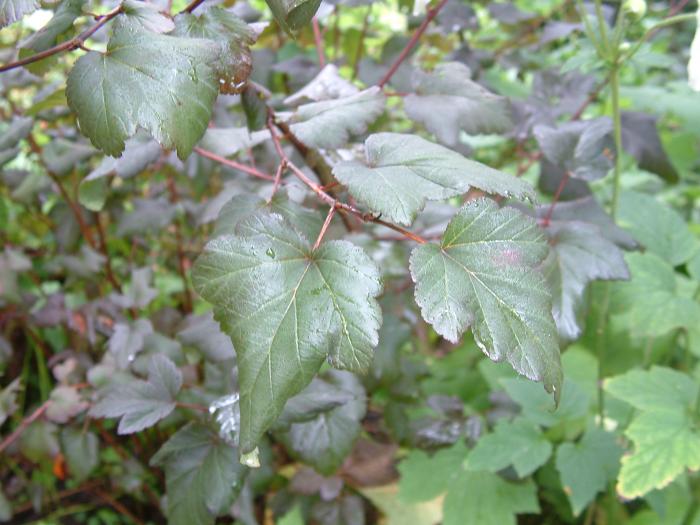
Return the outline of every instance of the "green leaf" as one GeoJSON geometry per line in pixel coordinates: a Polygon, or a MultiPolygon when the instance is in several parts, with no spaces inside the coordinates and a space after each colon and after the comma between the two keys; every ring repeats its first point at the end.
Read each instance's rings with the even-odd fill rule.
{"type": "Polygon", "coordinates": [[[137,0],[124,0],[122,4],[123,8],[123,16],[119,17],[115,23],[125,27],[127,30],[138,31],[139,29],[154,33],[168,33],[174,29],[175,25],[171,18],[159,11],[156,5],[137,0]]]}
{"type": "Polygon", "coordinates": [[[265,0],[281,28],[288,33],[299,30],[309,23],[321,4],[321,0],[265,0]]]}
{"type": "Polygon", "coordinates": [[[657,128],[657,117],[645,113],[635,112],[622,112],[621,117],[623,146],[626,152],[635,158],[639,167],[644,170],[657,174],[668,182],[674,183],[678,182],[679,176],[677,171],[667,154],[661,142],[657,128]]]}
{"type": "Polygon", "coordinates": [[[335,472],[345,460],[361,430],[361,421],[366,411],[366,402],[364,388],[353,374],[341,371],[331,371],[322,378],[315,378],[302,394],[323,396],[328,389],[335,390],[349,398],[345,403],[322,412],[308,422],[293,423],[287,431],[280,434],[280,439],[290,453],[322,474],[329,475],[335,472]]]}
{"type": "Polygon", "coordinates": [[[634,443],[634,451],[624,456],[617,486],[618,493],[626,498],[639,497],[654,489],[662,489],[687,469],[696,470],[700,468],[700,436],[696,430],[697,424],[693,417],[699,386],[693,379],[683,373],[667,368],[654,366],[649,371],[633,370],[605,381],[605,390],[614,396],[630,404],[639,411],[625,431],[625,435],[634,443]]]}
{"type": "Polygon", "coordinates": [[[636,334],[643,336],[661,336],[677,328],[697,326],[700,321],[700,305],[690,294],[688,288],[681,286],[682,277],[673,270],[669,263],[652,253],[634,253],[626,255],[626,259],[632,276],[629,282],[615,283],[611,296],[611,311],[618,314],[636,334]]]}
{"type": "Polygon", "coordinates": [[[538,513],[540,509],[538,503],[536,487],[532,480],[519,483],[511,483],[494,474],[487,472],[476,472],[462,471],[451,483],[443,505],[444,518],[441,525],[516,525],[516,514],[529,513],[538,513]]]}
{"type": "Polygon", "coordinates": [[[359,90],[354,84],[342,77],[336,64],[327,64],[311,81],[298,91],[284,100],[285,105],[294,106],[309,102],[315,102],[333,99],[339,99],[352,96],[357,94],[359,90]]]}
{"type": "Polygon", "coordinates": [[[610,151],[614,151],[614,143],[612,137],[612,122],[607,116],[587,121],[576,121],[563,124],[556,128],[545,126],[536,126],[533,131],[536,138],[546,158],[552,163],[568,172],[571,177],[591,181],[601,178],[607,175],[612,166],[610,151]]]}
{"type": "Polygon", "coordinates": [[[17,397],[21,388],[20,378],[18,376],[10,383],[0,391],[0,426],[18,409],[17,402],[17,397]]]}
{"type": "Polygon", "coordinates": [[[689,260],[697,250],[697,244],[684,219],[674,210],[669,206],[661,203],[652,196],[630,191],[621,193],[619,204],[618,215],[618,224],[627,231],[641,244],[649,251],[668,261],[673,266],[677,266],[689,260]]]}
{"type": "MultiPolygon", "coordinates": [[[[60,37],[66,33],[73,29],[73,23],[78,17],[83,15],[83,7],[85,4],[85,0],[65,0],[59,5],[50,21],[30,37],[21,47],[19,53],[19,57],[22,58],[44,51],[58,44],[60,37]]],[[[55,61],[54,59],[44,59],[37,63],[26,65],[27,69],[36,74],[44,74],[55,61]]]]}
{"type": "Polygon", "coordinates": [[[544,279],[536,267],[547,254],[547,244],[535,221],[513,208],[499,209],[496,203],[488,199],[480,199],[463,206],[448,225],[440,245],[429,243],[413,249],[410,260],[411,279],[416,283],[415,296],[423,317],[446,339],[455,343],[470,325],[478,345],[491,360],[498,361],[507,360],[516,371],[532,380],[543,381],[546,391],[560,395],[562,376],[556,328],[551,312],[551,299],[544,279]]]}
{"type": "Polygon", "coordinates": [[[412,83],[416,93],[404,98],[404,108],[409,118],[422,124],[444,144],[453,145],[458,143],[460,129],[470,135],[482,134],[503,133],[512,129],[511,106],[507,98],[493,94],[471,79],[471,72],[467,66],[458,62],[450,62],[437,65],[431,73],[416,69],[413,74],[412,83]]]}
{"type": "Polygon", "coordinates": [[[333,173],[340,182],[348,186],[350,193],[373,211],[378,212],[391,221],[406,225],[410,225],[427,200],[439,200],[459,195],[474,187],[489,193],[523,198],[534,199],[533,189],[524,181],[468,159],[453,151],[416,136],[392,133],[378,133],[370,136],[365,142],[366,163],[362,164],[356,161],[342,162],[334,166],[333,173]]]}
{"type": "Polygon", "coordinates": [[[14,117],[7,126],[3,125],[0,135],[0,152],[10,149],[18,145],[19,142],[28,136],[32,129],[34,124],[34,119],[27,117],[14,117]]]}
{"type": "Polygon", "coordinates": [[[36,0],[0,0],[0,29],[21,19],[25,15],[34,11],[40,7],[40,3],[36,0]]]}
{"type": "Polygon", "coordinates": [[[380,88],[374,86],[366,90],[343,98],[310,103],[299,106],[292,114],[282,115],[291,125],[291,129],[295,136],[308,146],[315,148],[333,149],[343,146],[347,143],[351,135],[358,135],[364,133],[369,125],[377,119],[384,110],[386,100],[380,88]]]}
{"type": "MultiPolygon", "coordinates": [[[[580,221],[558,221],[555,217],[544,230],[549,238],[550,252],[542,267],[553,295],[553,314],[560,336],[565,339],[574,340],[582,334],[582,322],[585,312],[585,294],[588,284],[594,280],[629,279],[629,272],[622,251],[611,241],[606,238],[598,226],[580,221]]],[[[539,217],[546,214],[547,205],[538,210],[539,217]]]]}
{"type": "Polygon", "coordinates": [[[512,464],[518,476],[522,478],[532,473],[549,459],[552,452],[552,446],[537,426],[524,419],[519,418],[509,422],[502,419],[495,427],[494,432],[481,437],[467,459],[466,468],[471,471],[485,470],[491,472],[497,472],[512,464]]]}
{"type": "Polygon", "coordinates": [[[419,449],[412,449],[407,457],[399,463],[398,468],[400,474],[399,485],[399,496],[402,501],[412,503],[432,500],[447,491],[453,478],[457,475],[469,452],[464,442],[460,440],[451,447],[440,449],[431,456],[419,449]]]}
{"type": "Polygon", "coordinates": [[[78,60],[68,76],[66,95],[70,108],[76,112],[81,131],[90,138],[93,144],[110,156],[119,156],[125,148],[125,140],[135,134],[138,127],[144,128],[166,148],[175,148],[181,160],[186,158],[205,131],[211,116],[212,106],[218,91],[217,77],[212,67],[219,54],[217,45],[208,41],[155,34],[117,26],[108,44],[106,53],[89,52],[78,60]]]}
{"type": "Polygon", "coordinates": [[[176,26],[173,35],[193,38],[206,39],[217,42],[220,48],[219,58],[214,65],[218,78],[219,92],[226,94],[237,94],[242,92],[252,69],[252,58],[250,47],[255,41],[254,33],[246,23],[231,12],[218,7],[209,7],[198,16],[187,12],[179,14],[176,18],[176,26]]]}
{"type": "Polygon", "coordinates": [[[148,369],[148,381],[134,380],[108,388],[104,396],[92,406],[89,414],[93,417],[108,417],[112,418],[121,417],[118,429],[119,434],[133,433],[153,425],[170,414],[175,407],[175,397],[182,384],[182,374],[168,358],[157,353],[151,359],[148,369]]]}
{"type": "Polygon", "coordinates": [[[330,241],[313,250],[309,241],[285,222],[279,214],[260,213],[238,225],[237,235],[219,237],[209,242],[195,264],[192,275],[194,287],[203,298],[214,305],[214,316],[232,340],[238,356],[241,402],[241,452],[245,454],[254,450],[262,436],[280,414],[286,401],[307,386],[327,356],[334,367],[364,373],[372,361],[372,348],[377,345],[381,313],[375,298],[381,290],[378,269],[362,250],[345,241],[330,241]]]}
{"type": "Polygon", "coordinates": [[[272,198],[268,201],[256,195],[244,194],[233,197],[220,211],[212,237],[216,237],[224,235],[234,235],[239,223],[259,211],[264,210],[278,214],[286,221],[309,239],[316,238],[322,226],[323,220],[318,212],[304,207],[289,199],[286,189],[279,189],[272,198]]]}
{"type": "Polygon", "coordinates": [[[408,524],[415,525],[434,525],[442,521],[442,500],[438,499],[416,504],[407,504],[399,497],[397,484],[391,484],[378,487],[368,487],[360,488],[359,491],[383,513],[386,525],[404,525],[408,524]]]}
{"type": "Polygon", "coordinates": [[[60,443],[68,466],[69,472],[74,479],[79,482],[87,479],[99,464],[99,441],[96,435],[92,432],[82,430],[78,428],[70,427],[66,427],[62,429],[60,436],[60,443]]]}
{"type": "Polygon", "coordinates": [[[196,347],[203,355],[207,359],[211,361],[223,361],[235,358],[235,354],[233,346],[230,340],[220,329],[219,325],[214,320],[211,312],[204,315],[191,317],[187,319],[187,323],[177,334],[178,339],[184,344],[196,347]]]}
{"type": "Polygon", "coordinates": [[[108,348],[110,353],[115,357],[118,367],[122,369],[126,369],[140,351],[141,352],[144,346],[144,338],[149,334],[153,332],[153,327],[150,321],[143,319],[138,319],[132,323],[118,323],[114,325],[114,331],[108,342],[108,348]]]}
{"type": "Polygon", "coordinates": [[[167,512],[169,525],[212,525],[215,521],[215,517],[222,513],[232,502],[239,493],[248,470],[238,462],[236,448],[220,439],[218,435],[199,423],[191,422],[172,436],[151,459],[150,465],[163,467],[165,471],[167,496],[167,512]]]}
{"type": "Polygon", "coordinates": [[[622,450],[614,435],[599,428],[593,427],[587,431],[577,443],[564,442],[558,447],[556,455],[556,467],[560,474],[563,488],[570,502],[574,515],[578,516],[581,512],[595,497],[597,493],[604,491],[610,481],[614,480],[618,472],[622,450]]]}

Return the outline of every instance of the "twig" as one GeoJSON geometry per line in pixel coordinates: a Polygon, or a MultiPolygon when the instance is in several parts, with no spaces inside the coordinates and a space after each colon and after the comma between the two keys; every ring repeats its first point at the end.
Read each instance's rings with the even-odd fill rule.
{"type": "Polygon", "coordinates": [[[138,525],[145,525],[143,521],[133,514],[129,509],[107,493],[98,488],[93,489],[93,493],[109,505],[121,515],[128,517],[132,521],[138,525]]]}
{"type": "Polygon", "coordinates": [[[364,41],[367,33],[369,21],[372,9],[372,2],[367,6],[367,10],[365,14],[355,57],[353,65],[352,80],[356,79],[358,73],[359,65],[364,47],[364,41]]]}
{"type": "Polygon", "coordinates": [[[99,213],[95,213],[95,222],[96,228],[100,242],[100,250],[105,259],[104,265],[106,277],[112,285],[114,289],[121,293],[122,289],[121,285],[116,278],[114,274],[109,253],[107,246],[105,231],[102,225],[99,213]]]}
{"type": "Polygon", "coordinates": [[[198,154],[204,157],[219,163],[238,170],[258,178],[271,181],[275,180],[274,176],[264,173],[254,168],[226,158],[204,149],[200,147],[195,147],[194,151],[198,154]]]}
{"type": "MultiPolygon", "coordinates": [[[[183,249],[183,241],[181,227],[181,221],[177,220],[174,225],[175,231],[176,248],[178,260],[178,269],[183,285],[183,308],[186,313],[191,313],[193,308],[192,299],[192,294],[187,277],[188,260],[183,249]]],[[[167,178],[167,185],[170,197],[170,202],[176,205],[179,201],[179,197],[174,176],[171,172],[167,178]]]]}
{"type": "Polygon", "coordinates": [[[180,403],[179,401],[175,403],[178,408],[189,409],[201,412],[208,413],[209,411],[207,407],[205,406],[193,403],[181,402],[180,403]]]}
{"type": "Polygon", "coordinates": [[[279,164],[276,172],[275,177],[272,194],[273,197],[279,188],[281,182],[282,176],[286,168],[286,163],[283,159],[279,164]]]}
{"type": "Polygon", "coordinates": [[[30,56],[23,59],[0,66],[0,73],[33,63],[46,58],[65,51],[71,51],[80,48],[89,37],[90,37],[108,22],[123,11],[123,6],[121,4],[101,17],[96,24],[73,38],[39,53],[30,56]]]}
{"type": "Polygon", "coordinates": [[[551,221],[552,216],[556,205],[564,188],[566,185],[571,175],[571,172],[567,170],[564,174],[557,188],[547,213],[542,222],[542,227],[548,227],[551,221]]]}
{"type": "Polygon", "coordinates": [[[29,416],[23,419],[16,429],[0,443],[0,453],[4,451],[8,447],[17,439],[26,428],[43,415],[51,403],[51,401],[47,400],[29,416]]]}
{"type": "Polygon", "coordinates": [[[428,10],[426,17],[414,33],[411,38],[395,61],[385,75],[378,84],[379,87],[384,87],[390,80],[416,44],[431,22],[442,8],[447,2],[447,0],[441,0],[437,6],[428,10]]]}
{"type": "Polygon", "coordinates": [[[188,4],[181,12],[183,12],[192,13],[198,6],[204,2],[204,0],[194,0],[188,4]]]}
{"type": "Polygon", "coordinates": [[[315,16],[312,19],[312,24],[316,49],[318,57],[319,65],[322,69],[325,65],[325,59],[322,38],[318,20],[315,16]]]}
{"type": "Polygon", "coordinates": [[[313,246],[312,250],[315,251],[319,247],[322,240],[326,232],[335,213],[335,207],[330,207],[329,211],[321,229],[313,246]]]}
{"type": "Polygon", "coordinates": [[[47,173],[57,186],[61,195],[71,209],[83,236],[90,246],[95,250],[99,249],[81,212],[79,205],[71,198],[63,185],[57,175],[48,170],[47,173]]]}

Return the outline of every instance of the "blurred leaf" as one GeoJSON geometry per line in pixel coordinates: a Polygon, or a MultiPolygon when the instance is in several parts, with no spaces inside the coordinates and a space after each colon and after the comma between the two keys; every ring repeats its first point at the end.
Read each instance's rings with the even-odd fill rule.
{"type": "Polygon", "coordinates": [[[35,0],[0,0],[0,28],[12,24],[20,19],[25,15],[34,11],[40,7],[40,3],[35,0]]]}
{"type": "Polygon", "coordinates": [[[493,432],[485,435],[480,438],[475,448],[470,452],[466,464],[467,470],[497,472],[512,464],[518,476],[523,478],[531,474],[548,460],[552,452],[552,446],[542,433],[539,428],[526,420],[518,418],[510,422],[503,420],[499,421],[493,432]]]}
{"type": "Polygon", "coordinates": [[[638,166],[642,169],[656,174],[669,182],[677,182],[679,177],[678,173],[664,150],[657,131],[657,118],[648,114],[637,112],[621,112],[623,146],[626,152],[634,157],[637,161],[638,166]]]}
{"type": "Polygon", "coordinates": [[[153,328],[151,322],[145,319],[138,319],[132,323],[117,323],[114,327],[114,331],[108,342],[108,347],[109,351],[114,357],[119,368],[126,369],[132,361],[133,362],[137,354],[143,349],[144,343],[144,338],[149,334],[153,332],[153,328]]]}
{"type": "MultiPolygon", "coordinates": [[[[357,378],[348,372],[332,371],[321,378],[315,378],[300,396],[317,397],[327,397],[329,388],[337,390],[339,394],[344,394],[349,398],[341,404],[323,412],[304,422],[292,423],[288,430],[280,434],[280,439],[292,455],[298,457],[305,463],[312,466],[319,472],[326,475],[332,474],[345,460],[361,430],[361,421],[365,414],[366,408],[365,392],[357,378]]],[[[295,398],[292,398],[289,403],[293,402],[295,398]]]]}
{"type": "Polygon", "coordinates": [[[409,523],[413,525],[434,525],[442,521],[442,498],[437,498],[430,501],[413,504],[407,504],[399,498],[398,488],[396,484],[377,487],[366,487],[361,489],[360,493],[369,500],[384,514],[386,525],[405,525],[409,523]]]}
{"type": "Polygon", "coordinates": [[[0,391],[0,426],[18,409],[17,402],[17,397],[21,388],[20,378],[18,377],[0,391]]]}
{"type": "Polygon", "coordinates": [[[645,248],[675,266],[684,263],[693,256],[698,249],[696,241],[681,216],[669,206],[661,203],[652,196],[630,191],[624,191],[620,197],[618,215],[618,224],[627,231],[645,248]]]}
{"type": "Polygon", "coordinates": [[[653,489],[662,489],[687,469],[696,470],[700,467],[700,439],[693,416],[698,393],[698,384],[686,374],[667,368],[654,366],[649,371],[633,370],[605,381],[605,390],[612,395],[627,402],[637,409],[638,413],[625,431],[625,435],[634,443],[634,451],[624,456],[617,486],[618,493],[625,498],[633,498],[644,495],[653,489]]]}
{"type": "Polygon", "coordinates": [[[361,92],[341,98],[310,103],[299,106],[294,112],[287,116],[287,120],[291,125],[291,130],[305,145],[315,148],[323,148],[328,149],[337,148],[345,145],[351,136],[359,135],[365,132],[369,124],[376,120],[384,110],[386,99],[378,87],[374,86],[361,92]]]}
{"type": "Polygon", "coordinates": [[[175,25],[171,18],[161,12],[156,5],[136,0],[124,0],[122,5],[123,7],[123,16],[119,17],[115,23],[122,27],[128,31],[134,31],[144,30],[153,33],[168,33],[174,29],[175,25]]]}
{"type": "Polygon", "coordinates": [[[170,414],[175,407],[175,397],[182,384],[182,374],[168,358],[157,354],[150,359],[147,381],[134,379],[125,383],[107,388],[102,397],[94,404],[90,410],[91,417],[107,417],[114,418],[121,417],[118,429],[118,434],[126,434],[133,433],[153,425],[170,414]]]}
{"type": "Polygon", "coordinates": [[[613,434],[599,428],[593,427],[587,431],[577,443],[564,442],[558,447],[556,455],[556,467],[560,474],[563,488],[570,502],[574,515],[578,516],[595,497],[597,493],[604,491],[607,486],[617,476],[622,451],[613,434]]]}
{"type": "Polygon", "coordinates": [[[246,126],[240,128],[208,128],[199,144],[202,148],[213,152],[224,157],[229,157],[247,149],[252,148],[271,138],[268,130],[250,132],[246,126]]]}
{"type": "Polygon", "coordinates": [[[191,422],[174,434],[151,459],[150,465],[163,467],[165,471],[168,499],[167,506],[168,524],[173,525],[213,525],[216,517],[225,511],[241,490],[248,469],[239,464],[236,449],[200,423],[191,422]]]}
{"type": "Polygon", "coordinates": [[[612,136],[613,129],[611,120],[605,116],[594,120],[568,122],[557,127],[539,126],[535,127],[534,133],[540,147],[546,158],[555,165],[563,169],[575,178],[590,181],[605,177],[613,166],[614,144],[612,136]]]}
{"type": "Polygon", "coordinates": [[[215,322],[211,313],[198,316],[192,316],[188,318],[185,326],[177,334],[178,339],[184,344],[195,346],[203,354],[206,359],[213,361],[222,361],[235,358],[235,354],[233,346],[229,337],[222,332],[217,322],[215,322]]]}
{"type": "Polygon", "coordinates": [[[60,436],[61,447],[65,456],[69,471],[72,477],[79,482],[87,479],[99,464],[99,441],[97,437],[94,433],[73,427],[66,427],[62,429],[60,436]]]}
{"type": "Polygon", "coordinates": [[[431,501],[447,491],[465,460],[469,451],[463,441],[459,441],[451,447],[440,449],[431,456],[419,449],[413,449],[403,461],[397,466],[401,476],[399,482],[399,499],[406,503],[411,503],[431,501]]]}
{"type": "Polygon", "coordinates": [[[309,23],[321,4],[321,0],[265,0],[281,28],[288,33],[299,30],[309,23]]]}
{"type": "Polygon", "coordinates": [[[431,72],[414,70],[412,82],[415,92],[404,98],[404,107],[408,117],[422,124],[445,145],[457,145],[460,130],[472,135],[506,132],[512,128],[511,109],[508,99],[494,94],[470,79],[471,73],[468,67],[458,62],[441,63],[431,72]]]}

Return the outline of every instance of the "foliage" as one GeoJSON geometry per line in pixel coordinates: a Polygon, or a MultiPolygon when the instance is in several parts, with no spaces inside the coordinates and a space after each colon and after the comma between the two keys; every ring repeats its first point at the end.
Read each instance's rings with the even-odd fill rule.
{"type": "Polygon", "coordinates": [[[692,524],[700,521],[700,126],[698,10],[692,2],[547,0],[500,2],[453,0],[302,0],[194,1],[0,0],[0,459],[0,522],[341,525],[585,524],[692,524]]]}

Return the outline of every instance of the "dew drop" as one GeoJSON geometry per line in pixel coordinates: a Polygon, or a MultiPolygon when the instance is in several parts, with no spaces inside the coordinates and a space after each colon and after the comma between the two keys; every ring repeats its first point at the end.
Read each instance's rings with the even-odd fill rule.
{"type": "Polygon", "coordinates": [[[254,450],[246,454],[242,454],[240,458],[240,463],[251,468],[260,468],[259,451],[257,447],[254,450]]]}
{"type": "Polygon", "coordinates": [[[267,256],[274,259],[276,255],[274,249],[270,247],[265,252],[267,256]]]}

